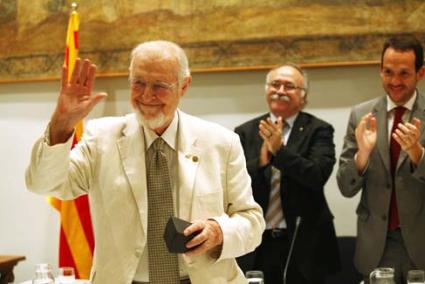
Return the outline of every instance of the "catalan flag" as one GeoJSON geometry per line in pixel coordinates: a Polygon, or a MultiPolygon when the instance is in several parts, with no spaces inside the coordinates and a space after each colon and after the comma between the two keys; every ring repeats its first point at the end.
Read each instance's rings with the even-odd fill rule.
{"type": "MultiPolygon", "coordinates": [[[[85,279],[89,279],[93,256],[94,244],[94,240],[87,194],[74,200],[67,201],[63,201],[53,198],[49,198],[49,203],[60,212],[61,218],[60,240],[59,249],[59,267],[68,266],[74,267],[77,278],[85,279]]],[[[65,63],[68,67],[68,79],[70,78],[74,67],[75,61],[78,56],[78,44],[79,16],[76,10],[76,4],[73,4],[73,9],[70,15],[66,39],[65,63]]],[[[81,137],[83,128],[83,122],[81,121],[75,127],[75,133],[73,141],[73,147],[77,144],[81,137]]]]}

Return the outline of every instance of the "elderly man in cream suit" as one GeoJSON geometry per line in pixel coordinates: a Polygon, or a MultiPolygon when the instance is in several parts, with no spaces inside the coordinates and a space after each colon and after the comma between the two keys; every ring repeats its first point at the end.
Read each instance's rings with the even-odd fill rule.
{"type": "MultiPolygon", "coordinates": [[[[148,184],[146,156],[153,141],[162,137],[168,147],[165,154],[169,160],[168,166],[170,174],[174,210],[174,215],[193,223],[183,233],[188,236],[196,231],[197,236],[187,243],[189,251],[178,256],[178,270],[181,283],[247,283],[234,258],[253,250],[260,242],[265,225],[259,205],[254,201],[242,149],[237,135],[222,127],[196,118],[178,110],[178,103],[189,87],[191,78],[185,53],[177,44],[164,41],[155,41],[141,44],[133,50],[130,68],[131,102],[135,113],[123,117],[103,118],[89,122],[81,142],[69,153],[73,132],[73,126],[87,115],[96,104],[105,97],[105,93],[91,94],[95,75],[95,66],[88,60],[77,60],[71,80],[66,79],[67,68],[63,68],[62,85],[56,109],[44,136],[35,143],[32,153],[31,162],[26,174],[26,181],[29,189],[37,193],[69,199],[88,193],[93,221],[96,245],[91,277],[92,284],[107,284],[154,283],[150,275],[148,245],[148,184]]],[[[155,283],[167,284],[159,280],[155,283]]]]}

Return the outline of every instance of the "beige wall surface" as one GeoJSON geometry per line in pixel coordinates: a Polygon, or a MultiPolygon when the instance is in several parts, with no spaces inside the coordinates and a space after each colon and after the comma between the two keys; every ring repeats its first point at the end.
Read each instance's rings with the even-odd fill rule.
{"type": "MultiPolygon", "coordinates": [[[[35,263],[48,262],[57,267],[57,255],[59,224],[58,214],[46,203],[44,198],[26,191],[24,181],[24,173],[29,160],[32,143],[44,130],[54,107],[59,85],[58,81],[51,82],[0,84],[0,127],[1,131],[0,164],[0,223],[2,227],[0,241],[0,254],[18,254],[27,256],[27,260],[18,264],[16,268],[16,283],[32,278],[35,263]]],[[[192,86],[181,102],[181,108],[187,112],[218,123],[232,129],[237,125],[267,110],[264,98],[264,83],[266,71],[252,71],[250,72],[208,73],[194,73],[192,86]]],[[[343,138],[350,109],[352,105],[383,94],[380,83],[378,65],[367,67],[339,67],[308,70],[311,83],[311,91],[308,98],[309,102],[305,110],[314,114],[331,123],[335,128],[335,140],[337,155],[341,152],[343,138]]],[[[328,202],[335,217],[335,222],[338,235],[356,235],[356,217],[354,212],[359,196],[349,199],[342,197],[337,187],[335,178],[336,167],[325,188],[328,202]]],[[[108,92],[110,96],[91,112],[90,118],[108,115],[120,115],[131,111],[128,101],[129,93],[128,82],[126,78],[107,79],[97,79],[96,89],[108,92]]],[[[423,82],[419,85],[425,91],[423,82]]]]}

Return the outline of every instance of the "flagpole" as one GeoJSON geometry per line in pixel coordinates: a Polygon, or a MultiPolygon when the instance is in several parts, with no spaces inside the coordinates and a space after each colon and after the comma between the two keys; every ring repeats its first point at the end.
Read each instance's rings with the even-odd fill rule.
{"type": "Polygon", "coordinates": [[[75,2],[72,2],[71,5],[71,12],[73,12],[77,10],[78,6],[79,5],[75,2]]]}

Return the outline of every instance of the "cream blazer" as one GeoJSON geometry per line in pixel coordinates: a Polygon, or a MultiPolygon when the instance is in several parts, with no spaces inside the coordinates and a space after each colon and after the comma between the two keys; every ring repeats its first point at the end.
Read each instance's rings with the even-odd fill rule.
{"type": "MultiPolygon", "coordinates": [[[[29,190],[44,195],[50,195],[63,199],[72,199],[88,192],[95,236],[95,250],[91,278],[92,284],[131,284],[140,258],[147,244],[147,187],[145,163],[145,147],[143,134],[134,114],[125,116],[102,118],[89,122],[81,141],[70,153],[71,139],[65,143],[49,146],[45,137],[40,138],[33,147],[31,161],[26,173],[26,183],[29,190]]],[[[178,143],[179,217],[191,221],[213,217],[220,225],[223,232],[223,244],[222,251],[218,259],[208,254],[196,257],[183,257],[192,283],[247,283],[237,264],[234,258],[254,250],[260,243],[263,230],[265,226],[260,206],[252,198],[251,181],[246,169],[244,154],[237,135],[221,126],[207,122],[177,110],[179,117],[178,143]]]]}

